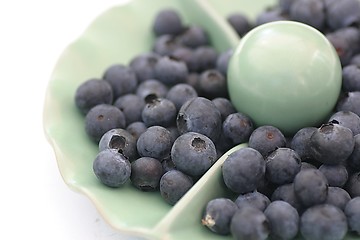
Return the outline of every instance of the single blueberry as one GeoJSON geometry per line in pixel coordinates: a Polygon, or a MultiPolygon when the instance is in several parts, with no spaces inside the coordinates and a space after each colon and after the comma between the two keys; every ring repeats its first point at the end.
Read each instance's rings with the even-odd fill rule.
{"type": "Polygon", "coordinates": [[[312,169],[317,169],[317,167],[310,163],[306,162],[301,162],[301,170],[312,169]]]}
{"type": "Polygon", "coordinates": [[[321,31],[324,27],[325,23],[325,6],[323,2],[324,1],[312,0],[296,0],[298,1],[294,1],[291,5],[289,15],[290,13],[290,19],[296,21],[304,23],[309,25],[321,31]]]}
{"type": "Polygon", "coordinates": [[[342,210],[344,210],[346,205],[351,199],[351,198],[348,192],[342,188],[338,187],[329,187],[328,190],[328,195],[326,200],[324,203],[333,205],[341,209],[342,210]]]}
{"type": "Polygon", "coordinates": [[[166,95],[168,91],[168,88],[161,82],[155,79],[150,79],[145,81],[140,84],[139,85],[136,91],[136,95],[137,95],[142,99],[145,101],[157,98],[164,98],[166,95]]]}
{"type": "Polygon", "coordinates": [[[185,62],[166,56],[160,59],[157,64],[155,68],[155,75],[156,79],[166,85],[174,85],[180,83],[184,83],[186,80],[188,73],[188,69],[185,63],[185,62]]]}
{"type": "Polygon", "coordinates": [[[339,112],[335,112],[329,119],[329,122],[333,122],[334,120],[340,125],[349,128],[353,133],[353,135],[356,135],[360,133],[360,117],[356,114],[352,112],[348,111],[337,111],[339,112]]]}
{"type": "Polygon", "coordinates": [[[342,71],[342,86],[344,91],[351,92],[356,91],[360,91],[360,65],[348,65],[344,67],[342,71]]]}
{"type": "Polygon", "coordinates": [[[147,130],[147,128],[145,124],[143,122],[139,121],[138,122],[134,122],[130,124],[126,127],[126,131],[128,131],[136,140],[137,141],[141,134],[147,130]]]}
{"type": "Polygon", "coordinates": [[[128,125],[134,122],[141,121],[141,113],[145,105],[145,103],[144,99],[143,99],[137,95],[130,93],[132,94],[126,94],[122,96],[117,99],[116,100],[113,105],[120,109],[125,115],[125,117],[127,125],[128,125]]]}
{"type": "Polygon", "coordinates": [[[351,58],[351,59],[349,64],[352,65],[360,66],[360,53],[356,54],[351,58]]]}
{"type": "Polygon", "coordinates": [[[322,164],[319,168],[320,171],[324,174],[328,181],[329,186],[334,187],[340,187],[344,186],[348,179],[348,172],[345,166],[343,165],[337,164],[339,165],[332,165],[322,164]]]}
{"type": "Polygon", "coordinates": [[[220,53],[216,61],[216,69],[222,73],[226,78],[227,75],[227,71],[229,62],[231,57],[233,53],[233,49],[229,49],[225,51],[220,53]]]}
{"type": "MultiPolygon", "coordinates": [[[[172,54],[177,48],[181,47],[181,46],[177,38],[171,35],[162,35],[157,38],[156,38],[154,43],[153,46],[153,52],[163,57],[172,55],[172,54]]],[[[156,67],[158,63],[158,61],[155,66],[156,67]]]]}
{"type": "Polygon", "coordinates": [[[221,72],[215,69],[210,69],[201,73],[199,80],[199,94],[209,99],[212,99],[218,97],[226,97],[228,96],[227,87],[227,83],[226,79],[221,72]]]}
{"type": "Polygon", "coordinates": [[[211,200],[207,203],[203,213],[201,223],[205,226],[211,230],[211,231],[221,235],[226,235],[230,234],[230,226],[231,220],[233,216],[238,208],[234,202],[230,199],[226,198],[217,198],[211,200]]]}
{"type": "Polygon", "coordinates": [[[191,85],[183,83],[179,83],[181,84],[177,84],[170,88],[168,92],[167,93],[166,98],[173,102],[174,103],[177,110],[178,111],[185,102],[198,96],[197,92],[191,85]]]}
{"type": "Polygon", "coordinates": [[[158,36],[166,34],[176,35],[180,34],[183,30],[183,26],[182,21],[180,15],[176,10],[168,8],[164,9],[163,9],[156,14],[152,27],[155,34],[156,35],[158,36]]]}
{"type": "Polygon", "coordinates": [[[281,200],[286,202],[288,203],[296,209],[300,213],[303,209],[303,207],[295,193],[294,184],[295,183],[288,183],[290,184],[285,184],[277,187],[274,191],[271,197],[271,201],[281,200]]]}
{"type": "Polygon", "coordinates": [[[355,172],[350,175],[348,181],[344,187],[348,193],[349,193],[352,198],[360,196],[360,172],[355,172]]]}
{"type": "Polygon", "coordinates": [[[314,127],[304,127],[297,131],[295,135],[293,137],[290,144],[290,148],[291,148],[296,151],[296,152],[300,157],[302,161],[306,161],[312,158],[312,157],[310,149],[310,138],[313,133],[318,129],[314,127]]]}
{"type": "Polygon", "coordinates": [[[148,52],[150,53],[144,53],[137,55],[131,60],[129,66],[133,69],[135,73],[139,83],[143,82],[149,79],[154,79],[155,77],[155,67],[157,63],[160,58],[160,55],[152,52],[148,52]]]}
{"type": "Polygon", "coordinates": [[[353,151],[349,157],[347,158],[347,162],[350,167],[355,171],[360,171],[360,134],[358,134],[354,136],[355,144],[353,151]]]}
{"type": "Polygon", "coordinates": [[[349,228],[349,230],[356,232],[358,234],[360,234],[360,197],[356,197],[352,199],[346,204],[344,211],[345,215],[346,215],[349,228]]]}
{"type": "Polygon", "coordinates": [[[270,202],[269,198],[265,195],[257,191],[247,193],[238,195],[235,201],[235,205],[236,204],[238,208],[240,208],[244,206],[249,205],[258,209],[262,211],[264,211],[270,203],[270,202]]]}
{"type": "Polygon", "coordinates": [[[100,152],[99,152],[95,159],[93,163],[93,170],[96,176],[101,182],[107,186],[112,187],[119,187],[127,182],[130,177],[131,173],[131,165],[129,161],[126,157],[114,149],[106,149],[100,152]]]}
{"type": "Polygon", "coordinates": [[[286,14],[289,14],[290,10],[290,9],[292,5],[296,0],[279,0],[278,3],[278,5],[282,12],[286,14]]]}
{"type": "Polygon", "coordinates": [[[231,140],[234,145],[235,145],[246,142],[249,138],[254,129],[252,120],[246,115],[242,113],[236,112],[238,113],[233,113],[227,116],[227,117],[224,121],[222,127],[224,135],[231,140]]]}
{"type": "Polygon", "coordinates": [[[341,98],[339,100],[336,106],[336,110],[339,111],[350,111],[360,116],[360,91],[357,91],[353,92],[348,92],[341,98]]]}
{"type": "Polygon", "coordinates": [[[229,15],[228,15],[226,19],[231,26],[236,32],[240,37],[243,37],[251,28],[252,27],[248,18],[246,15],[240,12],[235,12],[229,15]]]}
{"type": "Polygon", "coordinates": [[[203,71],[216,68],[216,63],[218,56],[217,52],[213,47],[207,46],[202,46],[195,49],[193,55],[193,61],[191,69],[194,72],[202,73],[203,71]]]}
{"type": "Polygon", "coordinates": [[[130,179],[132,184],[137,188],[143,191],[153,191],[157,190],[159,186],[160,180],[163,174],[163,169],[162,165],[159,160],[153,158],[147,157],[142,157],[137,159],[131,163],[131,174],[130,179]]]}
{"type": "Polygon", "coordinates": [[[185,63],[189,71],[193,70],[192,69],[193,59],[193,49],[184,46],[180,46],[178,47],[172,51],[169,57],[175,59],[176,59],[185,63]]]}
{"type": "Polygon", "coordinates": [[[235,108],[231,102],[228,98],[219,97],[217,98],[212,99],[212,101],[215,105],[215,106],[219,111],[221,115],[222,121],[224,121],[230,114],[235,113],[236,113],[236,109],[235,108]]]}
{"type": "Polygon", "coordinates": [[[163,98],[155,98],[157,99],[148,100],[145,106],[142,111],[141,116],[142,120],[148,128],[150,126],[155,126],[155,125],[167,127],[175,124],[176,116],[177,113],[175,105],[170,100],[163,98]]]}
{"type": "Polygon", "coordinates": [[[201,27],[196,25],[192,25],[192,26],[187,27],[183,33],[179,36],[181,44],[191,48],[197,48],[201,46],[205,46],[209,44],[209,38],[205,30],[201,27]]]}
{"type": "Polygon", "coordinates": [[[111,85],[107,82],[103,80],[99,79],[89,79],[78,86],[76,90],[75,97],[75,104],[80,111],[84,114],[87,114],[89,110],[97,105],[102,104],[112,104],[113,100],[113,91],[111,85]]]}

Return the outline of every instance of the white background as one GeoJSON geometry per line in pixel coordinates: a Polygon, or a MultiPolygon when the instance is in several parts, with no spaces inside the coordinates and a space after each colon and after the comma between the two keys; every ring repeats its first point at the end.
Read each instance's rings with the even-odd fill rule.
{"type": "Polygon", "coordinates": [[[52,149],[45,139],[42,126],[42,118],[43,104],[46,86],[54,66],[61,53],[68,44],[79,36],[92,20],[105,10],[114,5],[124,2],[124,0],[94,0],[90,1],[80,0],[73,1],[68,0],[48,1],[43,0],[21,1],[0,1],[0,83],[1,89],[0,98],[0,135],[1,139],[0,172],[0,214],[1,224],[0,239],[41,239],[64,240],[91,240],[124,239],[126,238],[109,227],[100,216],[93,205],[84,195],[74,192],[67,187],[61,178],[52,149]]]}

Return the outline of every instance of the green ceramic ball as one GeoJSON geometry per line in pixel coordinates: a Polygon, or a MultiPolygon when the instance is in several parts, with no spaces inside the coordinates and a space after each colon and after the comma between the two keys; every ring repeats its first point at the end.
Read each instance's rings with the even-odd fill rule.
{"type": "Polygon", "coordinates": [[[265,125],[272,125],[279,128],[285,135],[291,135],[303,127],[316,126],[326,120],[336,104],[341,88],[341,66],[339,58],[334,48],[322,33],[312,27],[301,23],[290,21],[278,21],[258,26],[252,30],[241,40],[229,62],[228,73],[228,88],[231,101],[237,110],[251,117],[256,126],[265,125]]]}

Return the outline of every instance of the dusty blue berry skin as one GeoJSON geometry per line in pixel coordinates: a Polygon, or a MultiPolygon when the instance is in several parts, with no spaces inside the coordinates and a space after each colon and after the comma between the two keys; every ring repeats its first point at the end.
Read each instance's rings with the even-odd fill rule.
{"type": "Polygon", "coordinates": [[[248,146],[255,149],[260,152],[263,156],[264,157],[268,156],[271,152],[280,147],[285,147],[286,145],[286,140],[282,132],[277,128],[273,126],[266,125],[258,127],[254,130],[250,136],[248,146]]]}
{"type": "Polygon", "coordinates": [[[142,111],[141,116],[142,120],[145,124],[148,127],[157,125],[167,127],[175,124],[175,121],[177,113],[175,105],[169,100],[164,98],[157,98],[150,101],[148,101],[142,111]]]}
{"type": "Polygon", "coordinates": [[[231,220],[233,216],[238,208],[234,202],[230,199],[226,198],[217,198],[209,201],[206,206],[203,213],[202,218],[202,224],[211,230],[211,231],[221,235],[226,235],[230,234],[230,226],[231,220]]]}
{"type": "Polygon", "coordinates": [[[327,14],[327,18],[326,16],[328,26],[332,28],[333,29],[337,29],[357,24],[360,22],[360,5],[359,1],[353,0],[344,0],[342,1],[329,1],[332,3],[329,3],[326,10],[327,14]]]}
{"type": "Polygon", "coordinates": [[[212,101],[215,105],[215,106],[219,111],[221,115],[222,121],[224,121],[230,114],[235,113],[236,113],[236,110],[230,100],[226,98],[220,97],[212,99],[212,101]]]}
{"type": "Polygon", "coordinates": [[[349,228],[349,230],[356,232],[358,234],[360,234],[360,197],[356,197],[352,199],[346,204],[344,211],[345,215],[346,215],[349,228]]]}
{"type": "Polygon", "coordinates": [[[356,171],[359,171],[360,169],[360,134],[358,134],[354,136],[355,144],[353,151],[350,156],[349,156],[347,160],[347,164],[353,169],[356,171]]]}
{"type": "Polygon", "coordinates": [[[249,138],[254,129],[253,123],[252,121],[247,115],[237,112],[238,113],[233,113],[227,116],[223,123],[222,128],[224,135],[231,140],[234,145],[235,145],[246,142],[249,138]]]}
{"type": "Polygon", "coordinates": [[[301,168],[301,160],[298,154],[293,150],[289,148],[278,148],[265,158],[266,164],[266,177],[270,182],[281,185],[293,182],[294,178],[301,168]]]}
{"type": "Polygon", "coordinates": [[[159,160],[153,158],[147,157],[142,157],[137,159],[131,163],[131,174],[130,178],[132,185],[139,189],[143,191],[156,191],[159,187],[160,179],[163,174],[163,170],[162,165],[159,160]]]}
{"type": "Polygon", "coordinates": [[[351,59],[349,64],[352,65],[360,66],[360,53],[356,54],[351,58],[351,59]]]}
{"type": "Polygon", "coordinates": [[[188,69],[186,64],[182,61],[166,56],[160,59],[157,64],[155,68],[155,75],[156,79],[166,85],[173,85],[185,82],[188,74],[188,69]]]}
{"type": "MultiPolygon", "coordinates": [[[[153,46],[153,52],[163,57],[172,55],[173,52],[181,46],[178,41],[177,38],[172,35],[162,35],[157,38],[156,38],[154,43],[153,46]]],[[[156,69],[159,60],[155,66],[156,69]]]]}
{"type": "Polygon", "coordinates": [[[326,204],[320,204],[307,209],[302,215],[300,221],[300,230],[301,234],[305,239],[312,240],[327,239],[340,240],[344,238],[347,232],[348,228],[346,216],[342,210],[332,205],[326,204]]]}
{"type": "Polygon", "coordinates": [[[106,81],[112,86],[113,91],[114,99],[116,99],[122,95],[134,92],[138,84],[138,81],[135,73],[132,68],[129,67],[121,64],[116,64],[107,68],[104,73],[103,78],[106,81]]]}
{"type": "Polygon", "coordinates": [[[116,107],[112,105],[106,104],[101,104],[92,108],[87,114],[85,118],[85,130],[89,137],[96,142],[99,142],[100,138],[108,131],[115,128],[125,128],[126,124],[125,116],[121,110],[116,107]]]}
{"type": "Polygon", "coordinates": [[[247,193],[238,195],[236,199],[235,200],[235,204],[236,204],[238,208],[240,208],[247,205],[251,205],[251,206],[256,208],[260,210],[260,211],[264,211],[266,208],[270,203],[270,202],[269,198],[265,195],[257,191],[247,193]]]}
{"type": "Polygon", "coordinates": [[[296,197],[297,197],[302,205],[306,207],[310,207],[319,204],[324,203],[326,200],[328,192],[328,183],[326,178],[322,172],[316,169],[309,169],[298,172],[294,179],[294,189],[296,197]]]}
{"type": "Polygon", "coordinates": [[[235,13],[230,14],[226,19],[228,22],[237,33],[240,37],[242,37],[251,29],[251,25],[247,17],[243,14],[239,12],[235,12],[235,13]]]}
{"type": "Polygon", "coordinates": [[[168,8],[160,11],[156,14],[154,21],[152,25],[153,32],[154,32],[156,36],[164,35],[165,34],[176,35],[180,34],[183,30],[183,26],[181,18],[179,14],[176,10],[168,8]]]}
{"type": "Polygon", "coordinates": [[[290,18],[295,21],[301,22],[309,25],[320,30],[324,29],[325,19],[325,6],[323,2],[324,1],[312,0],[296,0],[298,1],[294,1],[290,8],[290,18]]]}
{"type": "Polygon", "coordinates": [[[313,127],[306,127],[299,130],[298,130],[291,140],[290,147],[292,149],[296,151],[296,152],[300,157],[302,161],[305,161],[312,158],[310,148],[310,138],[311,136],[317,128],[313,127]]]}
{"type": "Polygon", "coordinates": [[[265,240],[269,236],[270,230],[269,222],[263,212],[253,207],[249,206],[244,206],[236,211],[231,221],[230,228],[231,233],[234,238],[238,240],[249,240],[247,239],[265,240]]]}
{"type": "Polygon", "coordinates": [[[202,46],[200,47],[199,47],[194,50],[193,59],[193,63],[191,69],[196,72],[200,73],[208,69],[214,69],[216,66],[216,60],[217,62],[218,55],[216,51],[213,47],[207,46],[202,46]]]}
{"type": "Polygon", "coordinates": [[[342,188],[338,187],[329,187],[328,190],[328,195],[326,200],[324,203],[336,206],[337,207],[342,210],[344,210],[346,205],[351,199],[351,198],[348,192],[342,188]]]}
{"type": "Polygon", "coordinates": [[[174,49],[175,50],[171,52],[170,57],[174,59],[176,59],[185,63],[190,73],[192,71],[191,66],[193,63],[193,50],[190,48],[183,46],[179,46],[178,48],[174,49]]]}
{"type": "Polygon", "coordinates": [[[310,163],[306,162],[301,162],[301,170],[312,169],[317,169],[317,167],[310,163]]]}
{"type": "Polygon", "coordinates": [[[324,124],[314,132],[310,138],[310,148],[311,154],[315,160],[325,164],[337,164],[344,163],[353,151],[355,143],[354,137],[352,132],[349,128],[341,126],[342,125],[332,123],[324,124]]]}
{"type": "Polygon", "coordinates": [[[265,161],[261,154],[257,150],[247,147],[238,150],[230,154],[223,164],[222,169],[222,175],[226,186],[233,192],[242,194],[254,191],[259,185],[261,180],[265,175],[265,161]]]}
{"type": "Polygon", "coordinates": [[[279,7],[283,13],[289,13],[290,11],[290,9],[292,5],[296,0],[279,0],[278,3],[279,7]]]}
{"type": "Polygon", "coordinates": [[[354,65],[348,65],[344,67],[342,71],[342,80],[343,80],[342,84],[343,90],[349,92],[356,91],[360,91],[360,66],[354,65]]]}
{"type": "Polygon", "coordinates": [[[167,203],[171,205],[175,205],[183,196],[193,185],[193,180],[188,176],[180,171],[176,170],[170,170],[163,175],[160,180],[160,193],[162,197],[167,203]]]}
{"type": "Polygon", "coordinates": [[[96,176],[101,182],[107,186],[112,187],[119,187],[126,183],[130,177],[131,173],[131,165],[128,159],[123,155],[116,150],[112,149],[106,149],[100,152],[99,152],[95,159],[93,163],[93,170],[96,176]]]}
{"type": "Polygon", "coordinates": [[[350,111],[360,116],[360,91],[357,91],[353,92],[349,92],[344,95],[338,102],[336,106],[336,110],[339,111],[350,111]]]}
{"type": "Polygon", "coordinates": [[[178,129],[181,134],[188,132],[197,132],[205,135],[211,139],[214,143],[218,139],[221,133],[222,124],[221,115],[219,111],[215,106],[211,100],[202,97],[198,97],[187,101],[183,105],[180,109],[178,113],[176,121],[178,129]]]}
{"type": "Polygon", "coordinates": [[[139,83],[143,82],[149,79],[154,79],[155,77],[155,67],[157,63],[160,58],[160,55],[156,53],[152,52],[147,52],[149,53],[143,53],[136,56],[131,60],[129,66],[133,69],[135,73],[139,83]]]}
{"type": "Polygon", "coordinates": [[[139,84],[139,85],[136,91],[136,95],[137,95],[142,99],[145,101],[150,99],[161,98],[165,98],[168,91],[168,88],[161,82],[155,79],[149,79],[139,84]]]}
{"type": "Polygon", "coordinates": [[[78,86],[75,93],[75,104],[80,111],[84,114],[87,114],[89,110],[97,105],[102,104],[111,104],[113,100],[113,91],[111,85],[107,82],[101,79],[89,79],[83,83],[78,86]]]}
{"type": "Polygon", "coordinates": [[[299,230],[299,226],[300,218],[297,210],[288,203],[284,201],[278,200],[270,203],[266,209],[265,209],[264,213],[267,218],[268,219],[271,231],[270,232],[270,238],[279,239],[293,239],[297,234],[299,230]]]}
{"type": "Polygon", "coordinates": [[[353,133],[353,135],[356,135],[360,133],[360,117],[356,114],[352,112],[348,111],[340,111],[335,113],[329,118],[329,122],[336,121],[335,123],[337,123],[342,126],[349,128],[353,133]]]}
{"type": "Polygon", "coordinates": [[[106,149],[114,149],[125,156],[129,161],[131,161],[135,160],[138,156],[136,145],[136,140],[134,136],[124,129],[120,128],[115,128],[117,129],[112,129],[106,132],[101,138],[99,142],[99,151],[102,151],[106,149]]]}
{"type": "Polygon", "coordinates": [[[348,193],[349,193],[352,198],[360,196],[360,172],[355,172],[350,175],[348,181],[344,187],[348,193]]]}
{"type": "Polygon", "coordinates": [[[171,158],[167,158],[169,159],[165,159],[162,161],[161,162],[163,168],[163,172],[165,173],[171,170],[176,170],[176,167],[174,163],[171,158]]]}
{"type": "Polygon", "coordinates": [[[209,38],[205,30],[201,27],[196,25],[192,25],[185,29],[185,30],[180,36],[180,43],[190,48],[194,48],[193,49],[203,46],[210,44],[209,43],[209,38]]]}
{"type": "Polygon", "coordinates": [[[141,157],[150,157],[155,158],[161,160],[169,157],[172,145],[170,132],[165,128],[161,126],[153,126],[148,128],[145,132],[141,134],[137,142],[137,148],[138,152],[141,157]]]}
{"type": "Polygon", "coordinates": [[[225,77],[227,76],[227,72],[229,61],[233,53],[233,49],[229,49],[225,51],[220,53],[216,61],[216,69],[222,73],[225,77]]]}
{"type": "Polygon", "coordinates": [[[202,134],[194,132],[188,132],[179,136],[175,141],[172,146],[171,151],[171,157],[177,168],[179,170],[190,176],[200,176],[204,174],[215,162],[217,160],[217,156],[215,146],[211,139],[202,134]]]}
{"type": "Polygon", "coordinates": [[[181,84],[177,84],[172,87],[171,87],[167,93],[166,98],[173,102],[177,110],[178,111],[185,102],[191,99],[198,97],[197,91],[190,85],[185,83],[179,83],[181,84]]]}
{"type": "Polygon", "coordinates": [[[130,124],[126,127],[126,131],[128,131],[136,140],[137,141],[141,134],[147,130],[147,128],[145,124],[143,122],[139,121],[138,122],[134,122],[130,124]]]}
{"type": "Polygon", "coordinates": [[[132,93],[121,96],[117,99],[116,100],[113,105],[119,108],[125,115],[125,117],[127,125],[128,125],[134,122],[141,121],[141,113],[145,105],[145,100],[140,97],[139,96],[132,93]]]}
{"type": "Polygon", "coordinates": [[[221,72],[215,69],[209,69],[201,73],[199,80],[199,91],[201,95],[209,99],[212,99],[218,97],[226,97],[228,96],[226,79],[221,72]]]}
{"type": "Polygon", "coordinates": [[[288,203],[296,209],[300,213],[303,209],[303,207],[300,202],[297,196],[296,196],[293,183],[289,183],[291,184],[285,184],[277,187],[274,191],[271,197],[271,201],[281,200],[286,202],[288,203]]]}
{"type": "Polygon", "coordinates": [[[255,25],[258,26],[267,23],[271,22],[278,21],[288,20],[288,16],[287,18],[280,9],[275,9],[277,8],[273,9],[266,10],[262,12],[256,17],[255,21],[255,25]]]}
{"type": "Polygon", "coordinates": [[[332,165],[322,164],[319,168],[320,171],[324,174],[328,181],[329,186],[334,187],[340,187],[344,186],[348,179],[348,172],[345,166],[343,165],[337,164],[339,165],[332,165]]]}

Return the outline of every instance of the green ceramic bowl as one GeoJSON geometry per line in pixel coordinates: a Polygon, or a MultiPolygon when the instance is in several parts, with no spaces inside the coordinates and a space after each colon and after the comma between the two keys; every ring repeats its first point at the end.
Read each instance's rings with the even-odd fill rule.
{"type": "Polygon", "coordinates": [[[225,19],[227,15],[235,11],[242,11],[252,19],[267,6],[275,4],[275,0],[259,0],[255,1],[241,0],[229,0],[225,1],[211,0],[154,0],[150,1],[142,0],[133,0],[124,5],[116,6],[103,13],[89,26],[85,32],[66,49],[56,64],[48,86],[44,108],[44,129],[48,140],[53,147],[61,174],[67,185],[72,189],[82,193],[89,197],[105,220],[116,230],[139,238],[152,239],[182,240],[187,239],[230,239],[214,234],[200,224],[201,214],[207,201],[215,197],[226,196],[230,194],[225,190],[221,176],[221,165],[229,153],[245,145],[240,145],[231,150],[218,160],[215,164],[173,208],[160,197],[159,192],[145,193],[136,189],[129,184],[117,189],[109,188],[101,184],[93,173],[92,166],[93,160],[98,152],[98,147],[87,136],[84,130],[84,116],[79,113],[74,104],[74,94],[79,84],[90,78],[101,77],[106,68],[115,63],[127,64],[136,55],[150,50],[154,37],[151,31],[151,24],[157,12],[166,7],[176,8],[182,16],[185,23],[198,24],[207,30],[214,46],[219,52],[238,46],[239,38],[227,23],[225,19]]]}

